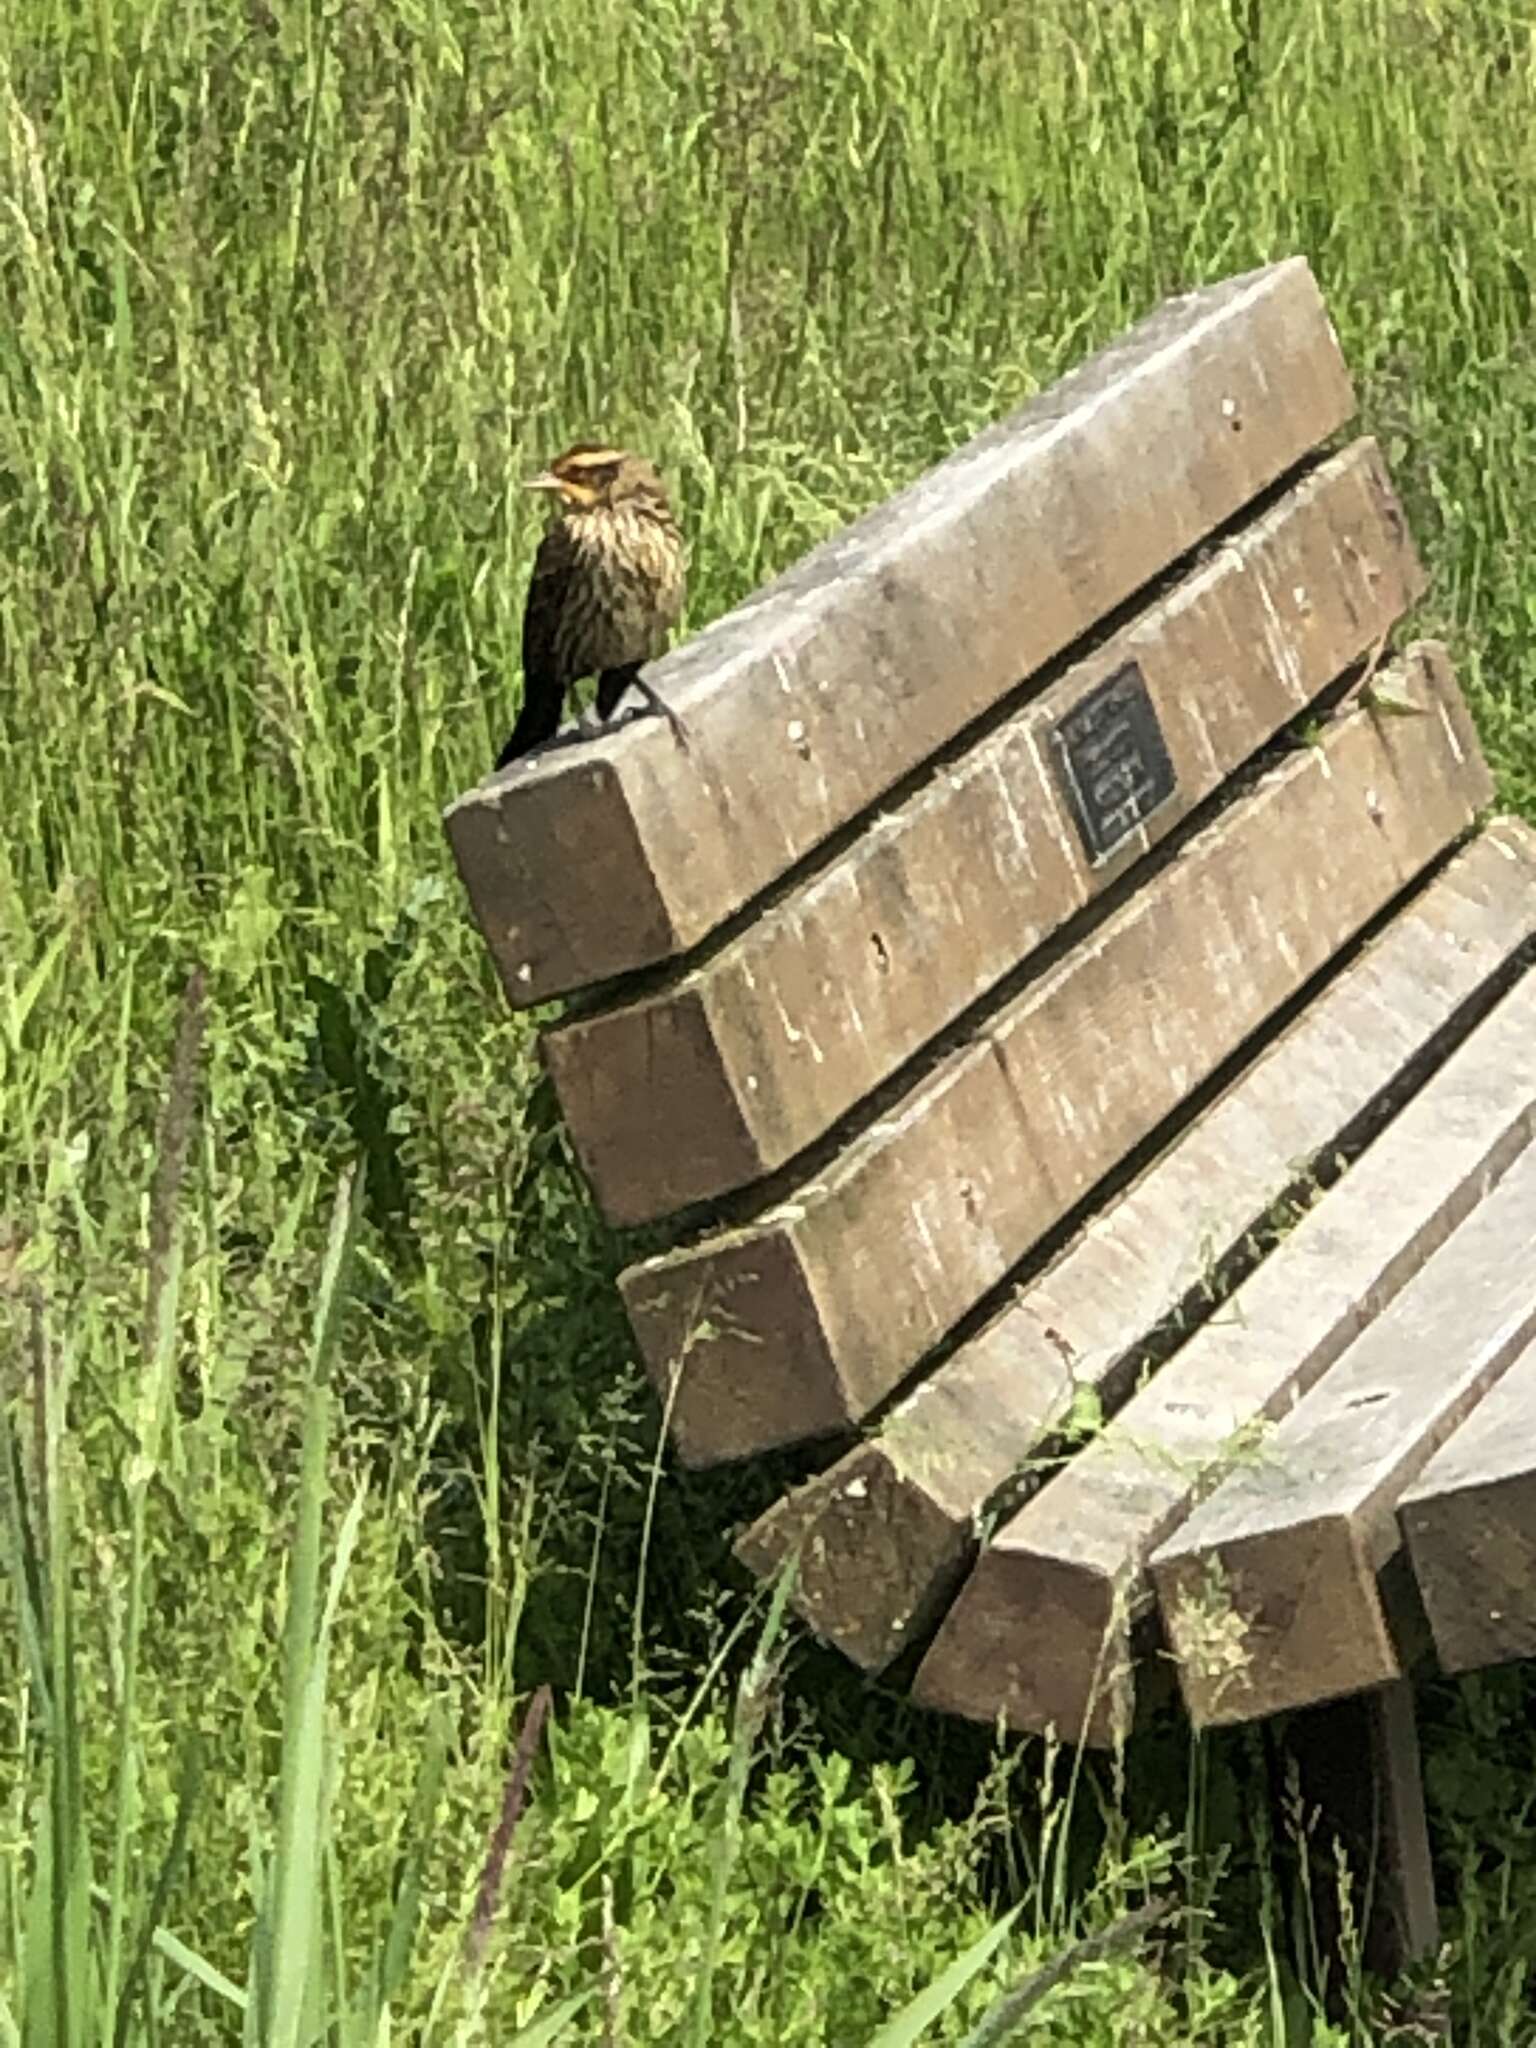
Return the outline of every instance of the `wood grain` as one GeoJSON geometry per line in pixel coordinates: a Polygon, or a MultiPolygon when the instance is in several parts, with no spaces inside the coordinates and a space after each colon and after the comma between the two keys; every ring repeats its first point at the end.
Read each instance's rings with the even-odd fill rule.
{"type": "Polygon", "coordinates": [[[607,1218],[636,1224],[749,1183],[799,1154],[1175,826],[1350,663],[1378,644],[1422,588],[1423,576],[1375,443],[1363,439],[1322,466],[1087,658],[677,981],[638,999],[552,1028],[543,1049],[579,1159],[607,1218]],[[1176,786],[1106,859],[1093,859],[1078,830],[1053,740],[1063,720],[1133,663],[1157,716],[1176,786]]]}
{"type": "Polygon", "coordinates": [[[1443,651],[1424,645],[1382,679],[1425,715],[1381,718],[1361,708],[1264,776],[1092,934],[996,1012],[850,1145],[822,1177],[802,1185],[755,1223],[628,1269],[619,1283],[645,1360],[670,1409],[674,1438],[685,1461],[704,1465],[850,1426],[893,1390],[937,1340],[1109,1171],[1468,824],[1492,788],[1443,651]]]}
{"type": "Polygon", "coordinates": [[[1199,1287],[1214,1265],[1375,1100],[1536,933],[1536,832],[1516,820],[1500,820],[1477,838],[1239,1075],[1221,1097],[995,1318],[892,1412],[879,1431],[776,1504],[738,1540],[737,1553],[755,1572],[772,1577],[792,1551],[800,1554],[794,1603],[810,1625],[867,1671],[881,1670],[936,1621],[974,1553],[976,1528],[993,1495],[1066,1421],[1080,1392],[1113,1402],[1127,1389],[1145,1337],[1199,1287]]]}
{"type": "MultiPolygon", "coordinates": [[[[1146,1560],[1227,1470],[1268,1456],[1261,1427],[1289,1409],[1393,1302],[1522,1155],[1536,1130],[1536,980],[1528,977],[1493,1011],[1334,1186],[1324,1193],[1201,1328],[998,1534],[983,1553],[928,1654],[915,1687],[919,1700],[988,1721],[1104,1744],[1131,1725],[1136,1707],[1131,1632],[1152,1600],[1146,1560]]],[[[1368,1040],[1345,1057],[1370,1059],[1368,1040]]],[[[1453,924],[1438,933],[1441,946],[1455,941],[1453,924]]]]}
{"type": "Polygon", "coordinates": [[[1197,1726],[1251,1719],[1390,1681],[1403,1673],[1376,1580],[1399,1547],[1396,1500],[1482,1396],[1536,1335],[1536,1148],[1527,1148],[1469,1218],[1323,1378],[1150,1561],[1186,1704],[1197,1726]]]}

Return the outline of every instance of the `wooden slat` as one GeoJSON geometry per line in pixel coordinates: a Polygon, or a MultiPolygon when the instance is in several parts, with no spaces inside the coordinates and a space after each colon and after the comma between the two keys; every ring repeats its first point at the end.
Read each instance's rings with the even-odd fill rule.
{"type": "MultiPolygon", "coordinates": [[[[1489,1391],[1401,1498],[1399,1515],[1439,1661],[1447,1671],[1458,1672],[1536,1655],[1536,1345],[1531,1345],[1489,1391]]],[[[1536,1268],[1535,1236],[1524,1253],[1536,1268]]]]}
{"type": "Polygon", "coordinates": [[[685,753],[660,721],[642,718],[588,744],[558,747],[482,784],[448,809],[445,825],[476,915],[511,1001],[523,1005],[684,952],[1020,683],[1288,471],[1350,416],[1354,397],[1323,302],[1304,260],[1293,259],[1174,301],[1012,418],[997,425],[650,669],[651,681],[687,718],[692,743],[685,753]]]}
{"type": "Polygon", "coordinates": [[[701,1465],[836,1430],[859,1420],[1051,1226],[1469,822],[1492,788],[1442,650],[1424,647],[1389,672],[1389,686],[1431,715],[1378,718],[1363,709],[1335,723],[1319,746],[1299,749],[1224,813],[1100,928],[983,1025],[846,1150],[836,1164],[752,1225],[628,1269],[620,1284],[647,1366],[669,1401],[674,1436],[684,1460],[701,1465]]]}
{"type": "Polygon", "coordinates": [[[780,1166],[810,1144],[1176,824],[1347,665],[1377,643],[1422,589],[1422,573],[1375,443],[1364,439],[1323,466],[1108,642],[685,977],[640,1000],[570,1022],[547,1035],[544,1050],[576,1150],[607,1217],[633,1225],[740,1186],[780,1166]],[[1097,865],[1077,830],[1052,738],[1072,710],[1133,662],[1140,672],[1174,770],[1175,789],[1097,865]]]}
{"type": "Polygon", "coordinates": [[[881,1670],[935,1621],[973,1552],[975,1527],[993,1495],[1066,1420],[1079,1387],[1111,1398],[1125,1386],[1142,1340],[1200,1283],[1215,1258],[1249,1232],[1313,1159],[1331,1149],[1336,1139],[1536,932],[1536,832],[1506,819],[1479,836],[1318,997],[1195,1124],[1004,1310],[890,1415],[879,1432],[779,1502],[745,1532],[736,1551],[753,1570],[770,1577],[798,1550],[795,1605],[814,1629],[868,1671],[881,1670]]]}
{"type": "Polygon", "coordinates": [[[1246,1720],[1382,1683],[1403,1675],[1376,1579],[1399,1547],[1396,1498],[1536,1333],[1536,1148],[1528,1148],[1444,1246],[1344,1356],[1275,1428],[1249,1463],[1229,1478],[1151,1558],[1153,1576],[1187,1708],[1198,1726],[1246,1720]]]}
{"type": "MultiPolygon", "coordinates": [[[[1399,1115],[1220,1308],[1095,1437],[1006,1524],[980,1558],[924,1662],[915,1689],[921,1702],[1027,1730],[1054,1728],[1067,1739],[1109,1744],[1134,1718],[1133,1628],[1151,1600],[1145,1560],[1227,1468],[1258,1455],[1260,1428],[1315,1383],[1412,1279],[1523,1152],[1536,1128],[1536,977],[1528,976],[1503,1000],[1399,1115]]],[[[1441,944],[1457,942],[1452,925],[1441,929],[1441,944]]]]}

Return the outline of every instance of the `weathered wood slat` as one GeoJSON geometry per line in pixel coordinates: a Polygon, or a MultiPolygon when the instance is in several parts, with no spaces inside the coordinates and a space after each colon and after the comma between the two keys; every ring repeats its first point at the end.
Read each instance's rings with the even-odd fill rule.
{"type": "Polygon", "coordinates": [[[1354,396],[1324,305],[1304,260],[1294,259],[1175,300],[1016,415],[994,427],[650,669],[653,684],[686,715],[692,742],[685,753],[659,720],[637,720],[590,744],[557,748],[481,785],[448,808],[444,823],[472,905],[511,1001],[525,1005],[686,951],[1017,685],[1287,472],[1350,416],[1354,396]]]}
{"type": "Polygon", "coordinates": [[[1220,1308],[1093,1439],[1001,1529],[985,1550],[931,1647],[914,1687],[921,1702],[1027,1730],[1054,1728],[1067,1740],[1107,1744],[1131,1726],[1136,1705],[1131,1633],[1151,1599],[1146,1559],[1225,1469],[1264,1457],[1259,1426],[1279,1415],[1322,1376],[1425,1265],[1524,1151],[1536,1129],[1536,977],[1527,976],[1220,1308]]]}
{"type": "Polygon", "coordinates": [[[738,1541],[738,1556],[766,1577],[798,1550],[795,1604],[809,1624],[867,1671],[881,1670],[936,1620],[974,1550],[976,1525],[992,1496],[1066,1420],[1079,1387],[1111,1396],[1123,1390],[1143,1339],[1208,1273],[1213,1259],[1254,1227],[1272,1205],[1536,932],[1536,832],[1514,821],[1499,821],[1470,845],[1349,965],[1194,1125],[1003,1311],[889,1416],[879,1432],[769,1509],[738,1541]]]}
{"type": "Polygon", "coordinates": [[[1536,1148],[1527,1148],[1449,1241],[1267,1438],[1244,1468],[1232,1474],[1150,1561],[1187,1708],[1198,1726],[1246,1720],[1387,1682],[1403,1674],[1376,1580],[1401,1543],[1394,1505],[1405,1487],[1536,1333],[1536,1148]]]}
{"type": "MultiPolygon", "coordinates": [[[[1457,1673],[1536,1654],[1536,1345],[1530,1345],[1495,1384],[1402,1496],[1398,1513],[1439,1660],[1445,1670],[1457,1673]]],[[[1524,1254],[1536,1268],[1535,1232],[1524,1254]]]]}
{"type": "Polygon", "coordinates": [[[1422,589],[1422,572],[1375,443],[1362,439],[1311,475],[1119,633],[698,967],[661,991],[551,1030],[543,1047],[575,1148],[607,1217],[634,1224],[744,1185],[790,1160],[877,1086],[1204,799],[1353,660],[1378,643],[1422,589]],[[1133,663],[1154,706],[1175,779],[1172,793],[1097,865],[1079,834],[1052,740],[1063,720],[1133,663]]]}
{"type": "Polygon", "coordinates": [[[920,1358],[1077,1201],[1469,822],[1492,788],[1442,650],[1425,646],[1389,672],[1390,686],[1430,715],[1379,718],[1362,710],[1335,723],[1317,747],[1299,749],[1219,817],[1093,935],[1007,1004],[848,1148],[832,1168],[752,1225],[628,1269],[620,1284],[647,1366],[669,1402],[674,1436],[684,1460],[701,1465],[848,1427],[891,1391],[920,1358]],[[1306,842],[1316,853],[1304,862],[1276,858],[1276,848],[1306,842]]]}

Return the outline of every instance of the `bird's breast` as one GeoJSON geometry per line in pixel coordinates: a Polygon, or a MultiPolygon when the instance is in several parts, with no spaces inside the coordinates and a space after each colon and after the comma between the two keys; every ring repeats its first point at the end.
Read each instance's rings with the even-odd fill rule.
{"type": "Polygon", "coordinates": [[[652,658],[664,649],[668,635],[680,615],[685,585],[684,553],[680,534],[672,523],[617,508],[570,521],[574,557],[571,580],[574,630],[589,642],[594,667],[615,667],[652,658]]]}

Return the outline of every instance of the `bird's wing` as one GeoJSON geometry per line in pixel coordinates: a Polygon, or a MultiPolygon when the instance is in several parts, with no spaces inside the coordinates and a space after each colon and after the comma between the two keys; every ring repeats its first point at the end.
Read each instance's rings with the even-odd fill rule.
{"type": "Polygon", "coordinates": [[[557,522],[544,535],[535,554],[524,610],[522,642],[522,655],[525,674],[553,674],[556,666],[556,629],[570,571],[571,546],[563,522],[557,522]]]}
{"type": "Polygon", "coordinates": [[[565,598],[569,564],[569,542],[559,522],[544,535],[536,553],[525,604],[522,633],[523,703],[512,739],[508,743],[508,753],[519,753],[552,737],[558,729],[568,678],[561,673],[557,652],[557,625],[565,598]]]}

